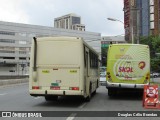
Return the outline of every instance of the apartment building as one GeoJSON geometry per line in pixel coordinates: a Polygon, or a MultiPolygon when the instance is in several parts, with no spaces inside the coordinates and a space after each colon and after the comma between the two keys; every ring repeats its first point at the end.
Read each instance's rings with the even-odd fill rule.
{"type": "Polygon", "coordinates": [[[81,17],[75,14],[71,13],[72,14],[63,15],[65,16],[58,17],[54,19],[54,27],[57,28],[71,29],[74,30],[85,31],[85,25],[83,24],[81,24],[81,17]]]}
{"type": "Polygon", "coordinates": [[[160,34],[160,0],[124,0],[124,19],[125,37],[126,41],[131,42],[132,38],[134,42],[134,43],[138,43],[138,40],[140,36],[158,35],[160,34]]]}

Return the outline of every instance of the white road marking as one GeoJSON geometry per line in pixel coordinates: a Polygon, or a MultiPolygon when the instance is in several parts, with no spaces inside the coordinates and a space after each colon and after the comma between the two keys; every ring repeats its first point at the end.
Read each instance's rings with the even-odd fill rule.
{"type": "Polygon", "coordinates": [[[0,95],[0,96],[5,95],[8,93],[3,93],[1,94],[0,95]]]}
{"type": "Polygon", "coordinates": [[[66,120],[73,120],[77,114],[76,113],[72,113],[66,120]]]}
{"type": "Polygon", "coordinates": [[[33,99],[38,99],[42,97],[36,97],[33,99]]]}
{"type": "Polygon", "coordinates": [[[81,108],[80,109],[84,108],[84,106],[88,103],[84,103],[77,108],[81,108]]]}

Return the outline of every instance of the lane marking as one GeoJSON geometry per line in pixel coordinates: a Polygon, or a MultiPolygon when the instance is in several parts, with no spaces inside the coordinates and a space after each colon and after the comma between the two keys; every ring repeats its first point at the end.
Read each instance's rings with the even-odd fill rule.
{"type": "Polygon", "coordinates": [[[42,97],[36,97],[33,99],[38,99],[42,97]]]}
{"type": "Polygon", "coordinates": [[[1,94],[0,95],[0,96],[5,95],[8,93],[3,93],[1,94]]]}
{"type": "Polygon", "coordinates": [[[78,113],[73,113],[65,120],[73,120],[77,114],[78,113]]]}
{"type": "Polygon", "coordinates": [[[84,103],[77,108],[81,108],[80,109],[84,108],[84,105],[85,107],[87,103],[84,103]]]}

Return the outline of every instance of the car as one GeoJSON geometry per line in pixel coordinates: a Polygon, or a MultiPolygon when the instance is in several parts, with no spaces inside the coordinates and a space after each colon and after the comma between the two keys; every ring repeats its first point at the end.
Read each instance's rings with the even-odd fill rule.
{"type": "Polygon", "coordinates": [[[150,74],[150,76],[155,78],[160,76],[160,73],[156,72],[154,72],[150,74]]]}
{"type": "Polygon", "coordinates": [[[100,74],[100,85],[105,86],[106,84],[106,72],[104,72],[100,74]]]}

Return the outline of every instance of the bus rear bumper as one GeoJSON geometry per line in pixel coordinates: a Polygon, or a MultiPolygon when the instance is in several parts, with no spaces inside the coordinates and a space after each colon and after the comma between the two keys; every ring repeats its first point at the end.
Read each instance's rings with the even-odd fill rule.
{"type": "Polygon", "coordinates": [[[143,89],[144,87],[144,85],[149,85],[147,84],[134,84],[120,83],[111,83],[107,81],[106,88],[128,88],[139,89],[143,89]]]}
{"type": "Polygon", "coordinates": [[[67,95],[65,96],[70,95],[77,95],[78,97],[78,95],[82,96],[83,95],[83,91],[79,91],[67,90],[31,90],[29,91],[31,96],[40,96],[53,95],[63,96],[67,95]]]}

